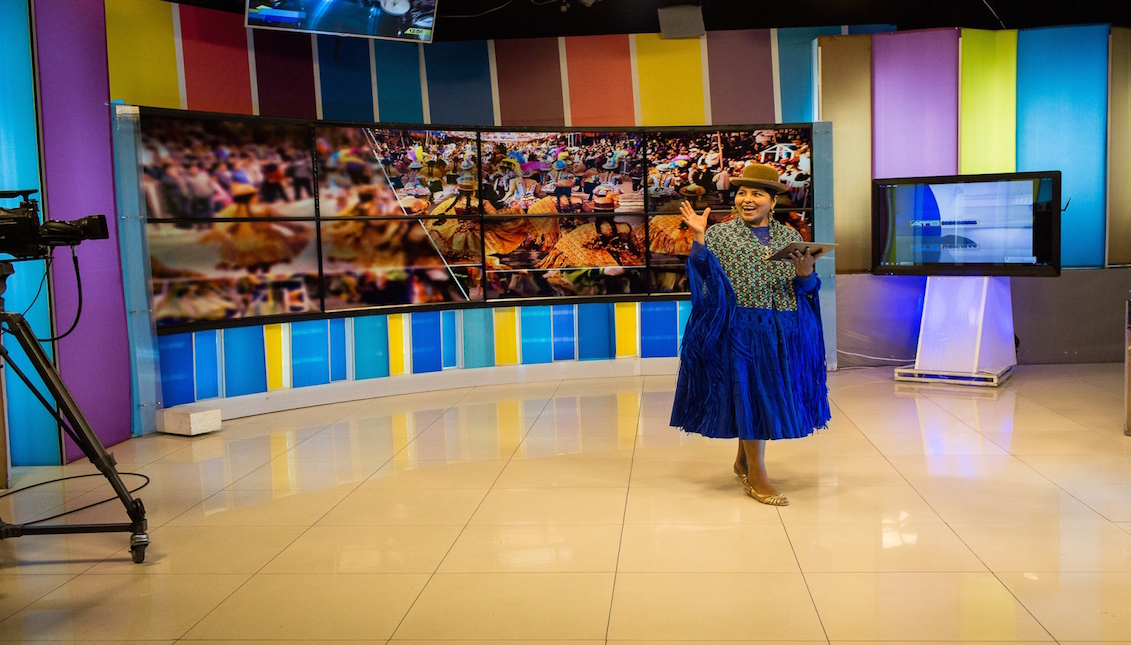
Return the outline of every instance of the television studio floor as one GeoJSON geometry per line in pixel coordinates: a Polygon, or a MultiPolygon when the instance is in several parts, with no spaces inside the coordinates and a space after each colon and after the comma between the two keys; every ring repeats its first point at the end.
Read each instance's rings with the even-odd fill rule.
{"type": "MultiPolygon", "coordinates": [[[[834,421],[815,437],[769,445],[768,466],[792,505],[774,509],[746,497],[730,470],[737,444],[683,435],[667,425],[675,377],[596,379],[462,389],[355,402],[235,420],[218,433],[195,438],[150,435],[113,448],[124,470],[147,474],[153,481],[139,494],[149,509],[152,543],[144,566],[130,562],[126,535],[29,536],[0,542],[0,641],[277,642],[721,642],[1131,642],[1131,439],[1123,436],[1123,365],[1022,366],[1001,390],[920,388],[892,382],[890,369],[850,369],[829,375],[834,421]]],[[[103,480],[92,478],[0,500],[0,516],[22,522],[105,496],[103,480]]],[[[92,469],[87,466],[15,469],[17,486],[92,469]]],[[[108,505],[81,518],[122,521],[122,506],[108,505]]]]}

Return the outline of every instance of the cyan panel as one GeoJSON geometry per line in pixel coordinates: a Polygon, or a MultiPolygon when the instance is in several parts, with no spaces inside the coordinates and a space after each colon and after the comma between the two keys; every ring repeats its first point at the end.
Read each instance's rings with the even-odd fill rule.
{"type": "Polygon", "coordinates": [[[520,307],[522,359],[523,364],[548,363],[553,361],[553,336],[552,309],[549,305],[535,307],[520,307]]]}
{"type": "Polygon", "coordinates": [[[1061,170],[1062,174],[1062,208],[1068,204],[1062,215],[1061,261],[1064,267],[1098,267],[1104,265],[1106,225],[1106,183],[1109,25],[1092,25],[1021,30],[1018,34],[1017,55],[1017,171],[1061,170]]]}
{"type": "Polygon", "coordinates": [[[468,309],[463,312],[463,325],[464,368],[469,368],[494,366],[494,334],[493,311],[487,307],[482,309],[468,309]]]}
{"type": "Polygon", "coordinates": [[[681,348],[685,329],[692,309],[691,301],[680,300],[682,301],[678,301],[678,343],[681,348]]]}
{"type": "Polygon", "coordinates": [[[329,328],[327,320],[317,320],[291,323],[291,358],[292,382],[293,388],[330,383],[329,328]]]}
{"type": "Polygon", "coordinates": [[[333,319],[329,321],[330,345],[330,381],[347,380],[347,358],[346,319],[333,319]]]}
{"type": "Polygon", "coordinates": [[[218,397],[220,393],[218,353],[219,332],[215,329],[194,333],[195,377],[195,399],[198,400],[218,397]]]}
{"type": "Polygon", "coordinates": [[[354,345],[355,379],[359,380],[368,378],[385,377],[390,375],[389,355],[388,324],[387,317],[379,315],[354,318],[354,345]]]}
{"type": "Polygon", "coordinates": [[[645,302],[640,304],[640,347],[641,357],[673,357],[678,355],[678,341],[679,337],[678,320],[678,307],[676,301],[653,302],[645,302]]]}
{"type": "Polygon", "coordinates": [[[778,57],[782,116],[781,123],[810,122],[815,120],[815,91],[813,49],[813,42],[818,36],[837,35],[841,33],[841,26],[827,27],[783,28],[777,30],[778,57]]]}
{"type": "Polygon", "coordinates": [[[575,314],[575,305],[553,305],[552,310],[553,336],[553,361],[573,360],[577,358],[577,348],[575,314]]]}
{"type": "Polygon", "coordinates": [[[223,331],[223,344],[225,396],[235,396],[263,392],[267,391],[267,381],[264,330],[262,326],[229,328],[223,331]]]}
{"type": "Polygon", "coordinates": [[[441,316],[439,311],[412,313],[411,316],[412,373],[438,372],[443,369],[443,361],[441,323],[441,316]]]}
{"type": "Polygon", "coordinates": [[[443,367],[458,367],[457,340],[457,318],[456,311],[452,310],[448,310],[441,313],[441,326],[443,361],[443,367]]]}
{"type": "Polygon", "coordinates": [[[384,40],[372,40],[378,91],[378,120],[384,123],[400,123],[419,124],[424,122],[420,72],[420,61],[419,44],[384,40]]]}
{"type": "Polygon", "coordinates": [[[369,52],[369,40],[361,38],[346,38],[337,36],[319,35],[317,39],[319,75],[323,118],[328,119],[367,122],[374,122],[371,70],[369,52]]]}
{"type": "Polygon", "coordinates": [[[615,358],[615,312],[613,303],[578,304],[578,354],[580,360],[601,359],[615,358]]]}
{"type": "Polygon", "coordinates": [[[431,122],[436,124],[481,125],[494,125],[494,112],[489,60],[486,40],[474,41],[446,42],[433,43],[424,47],[431,122]]]}
{"type": "Polygon", "coordinates": [[[167,407],[194,402],[195,394],[193,370],[194,366],[193,334],[185,333],[159,337],[158,343],[160,358],[162,386],[162,407],[167,407]]]}

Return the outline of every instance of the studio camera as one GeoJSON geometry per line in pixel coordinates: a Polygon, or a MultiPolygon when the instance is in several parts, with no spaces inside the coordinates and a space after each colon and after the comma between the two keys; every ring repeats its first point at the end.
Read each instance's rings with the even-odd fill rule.
{"type": "Polygon", "coordinates": [[[40,224],[38,201],[29,197],[38,190],[17,190],[13,191],[0,191],[0,199],[20,198],[22,202],[15,208],[0,208],[0,253],[10,254],[17,259],[46,258],[50,253],[50,248],[58,246],[74,246],[87,239],[108,239],[108,229],[105,215],[93,215],[70,221],[49,220],[40,224]]]}

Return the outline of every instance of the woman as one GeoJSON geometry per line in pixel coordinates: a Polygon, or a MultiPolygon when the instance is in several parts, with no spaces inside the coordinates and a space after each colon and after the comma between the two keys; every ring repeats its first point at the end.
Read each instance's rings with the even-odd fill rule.
{"type": "Polygon", "coordinates": [[[790,242],[801,241],[799,233],[771,219],[777,196],[786,191],[773,167],[752,163],[730,182],[736,188],[734,218],[706,230],[710,208],[699,215],[686,201],[681,204],[681,215],[694,237],[687,267],[693,307],[685,332],[671,425],[709,437],[741,439],[733,470],[743,483],[745,493],[763,504],[786,506],[789,502],[771,482],[765,470],[764,455],[766,440],[804,437],[826,424],[830,417],[825,376],[824,348],[817,292],[821,283],[814,271],[815,257],[795,252],[787,262],[766,259],[790,242]]]}

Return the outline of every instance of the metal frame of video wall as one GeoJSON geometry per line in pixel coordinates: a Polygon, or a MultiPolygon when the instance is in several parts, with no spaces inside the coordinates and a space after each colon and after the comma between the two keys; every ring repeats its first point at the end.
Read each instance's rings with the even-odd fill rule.
{"type": "Polygon", "coordinates": [[[140,108],[137,160],[154,314],[159,334],[310,319],[447,308],[680,299],[687,298],[685,263],[692,241],[677,212],[683,199],[712,212],[712,224],[731,218],[722,170],[734,177],[748,161],[776,164],[790,190],[780,198],[774,217],[812,239],[814,221],[812,124],[647,128],[495,128],[293,120],[140,108]]]}

